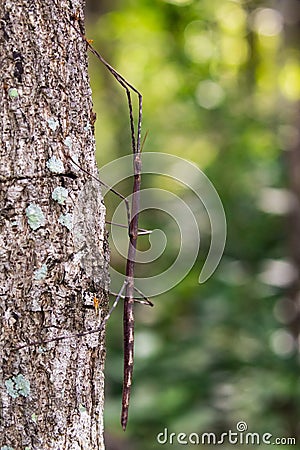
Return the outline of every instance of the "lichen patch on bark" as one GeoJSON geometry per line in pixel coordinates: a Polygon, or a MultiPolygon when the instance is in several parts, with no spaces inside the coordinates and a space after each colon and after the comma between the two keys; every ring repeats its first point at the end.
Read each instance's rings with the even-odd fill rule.
{"type": "Polygon", "coordinates": [[[65,0],[57,2],[50,0],[3,0],[0,4],[0,70],[1,78],[0,103],[0,309],[2,328],[0,338],[0,350],[3,363],[0,375],[0,396],[2,403],[0,431],[0,445],[17,449],[48,450],[103,449],[104,359],[104,331],[98,334],[43,344],[43,341],[62,335],[72,335],[97,327],[99,319],[93,310],[85,307],[87,296],[97,295],[103,299],[100,307],[106,304],[109,283],[107,254],[104,230],[105,212],[100,189],[87,174],[72,165],[69,155],[89,172],[96,176],[95,143],[92,128],[87,126],[93,114],[87,66],[86,45],[70,23],[75,13],[83,17],[83,0],[65,0]],[[15,347],[38,340],[41,345],[29,346],[16,352],[15,347]]]}

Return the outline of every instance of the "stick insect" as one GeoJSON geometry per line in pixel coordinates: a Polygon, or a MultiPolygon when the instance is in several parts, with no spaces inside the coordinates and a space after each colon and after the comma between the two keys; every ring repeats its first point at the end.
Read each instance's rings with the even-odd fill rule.
{"type": "Polygon", "coordinates": [[[139,218],[141,180],[141,167],[142,169],[141,154],[142,147],[141,140],[142,116],[142,94],[107,62],[102,56],[92,45],[82,32],[77,30],[85,41],[88,48],[109,71],[124,89],[126,93],[129,112],[131,135],[131,143],[133,158],[134,179],[132,197],[131,210],[130,212],[126,202],[127,207],[129,243],[127,256],[126,271],[126,278],[120,292],[116,298],[116,305],[125,287],[124,307],[123,312],[124,356],[124,367],[121,416],[121,424],[124,431],[127,425],[133,371],[134,357],[134,292],[136,289],[134,285],[135,263],[137,243],[139,232],[138,222],[139,218]],[[136,127],[134,121],[132,100],[130,92],[134,92],[138,98],[138,115],[136,127]]]}
{"type": "MultiPolygon", "coordinates": [[[[142,96],[140,92],[109,64],[95,48],[91,44],[84,34],[84,28],[81,23],[80,19],[77,14],[72,17],[72,21],[67,19],[67,21],[83,39],[87,47],[108,70],[116,80],[124,89],[126,93],[129,112],[131,139],[131,145],[133,157],[133,177],[134,175],[131,209],[126,198],[115,190],[107,185],[84,169],[69,155],[70,160],[84,172],[99,182],[107,187],[113,192],[124,200],[127,213],[129,241],[126,266],[125,280],[118,294],[114,294],[116,298],[108,313],[96,329],[87,331],[74,335],[64,336],[60,336],[43,341],[43,344],[55,341],[59,341],[71,338],[74,336],[79,337],[102,331],[112,312],[115,308],[121,298],[124,300],[123,319],[124,347],[124,369],[122,399],[121,424],[124,431],[127,425],[133,371],[134,357],[134,302],[137,301],[146,305],[153,306],[150,300],[143,295],[134,285],[135,265],[137,242],[138,234],[147,234],[149,231],[138,228],[140,200],[141,176],[141,153],[143,145],[141,141],[142,115],[142,96]],[[137,121],[135,125],[132,99],[132,92],[137,95],[138,101],[138,110],[137,121]],[[136,298],[133,292],[137,292],[142,298],[136,298]]],[[[14,349],[19,350],[26,347],[38,345],[42,342],[31,342],[14,349]]],[[[95,296],[94,301],[94,305],[96,312],[99,305],[97,298],[95,296]]]]}

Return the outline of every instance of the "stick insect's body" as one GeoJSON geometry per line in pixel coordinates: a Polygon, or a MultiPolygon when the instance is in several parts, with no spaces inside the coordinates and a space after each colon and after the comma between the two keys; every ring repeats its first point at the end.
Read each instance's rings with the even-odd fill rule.
{"type": "Polygon", "coordinates": [[[129,220],[129,236],[130,240],[128,250],[126,269],[126,292],[124,302],[123,324],[124,340],[124,364],[123,387],[122,400],[121,423],[124,432],[127,425],[129,404],[133,372],[134,354],[134,281],[135,260],[138,232],[138,220],[140,204],[141,170],[141,136],[142,114],[142,94],[132,85],[109,64],[104,59],[91,45],[84,35],[80,31],[80,34],[86,42],[89,49],[105,66],[112,74],[125,90],[127,96],[129,111],[131,134],[131,141],[133,156],[134,179],[131,212],[128,212],[129,220]],[[131,91],[137,94],[139,107],[138,111],[137,128],[137,136],[135,136],[135,129],[131,96],[131,91]]]}
{"type": "Polygon", "coordinates": [[[124,373],[123,384],[122,403],[121,424],[124,430],[126,429],[131,388],[133,371],[134,355],[134,301],[133,297],[134,289],[134,272],[136,249],[138,233],[138,219],[140,200],[141,170],[141,165],[140,152],[136,152],[134,155],[134,179],[132,203],[131,215],[132,219],[129,228],[129,235],[130,239],[128,251],[126,270],[127,287],[126,292],[126,297],[124,301],[124,313],[123,317],[124,339],[124,373]]]}

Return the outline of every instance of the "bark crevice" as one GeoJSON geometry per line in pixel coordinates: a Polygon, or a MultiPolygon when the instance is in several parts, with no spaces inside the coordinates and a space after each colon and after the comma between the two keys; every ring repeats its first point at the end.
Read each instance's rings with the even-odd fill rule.
{"type": "Polygon", "coordinates": [[[5,445],[14,449],[48,450],[103,449],[104,360],[105,356],[104,332],[45,344],[25,347],[16,352],[12,349],[23,344],[86,331],[97,327],[100,319],[90,307],[94,295],[102,299],[100,314],[105,315],[109,285],[108,268],[109,259],[105,233],[105,211],[99,185],[71,162],[69,156],[79,161],[85,170],[96,176],[95,149],[92,122],[92,103],[87,67],[86,44],[70,24],[71,17],[76,13],[83,17],[83,0],[61,1],[58,6],[51,0],[4,0],[0,6],[0,72],[1,78],[0,171],[0,311],[2,324],[0,346],[2,360],[0,376],[1,413],[0,434],[0,447],[5,445]]]}

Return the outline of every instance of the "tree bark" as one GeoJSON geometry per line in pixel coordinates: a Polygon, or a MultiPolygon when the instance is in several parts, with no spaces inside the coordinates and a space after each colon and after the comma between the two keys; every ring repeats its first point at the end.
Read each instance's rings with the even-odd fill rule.
{"type": "Polygon", "coordinates": [[[86,45],[77,29],[82,28],[83,0],[2,0],[0,6],[0,72],[1,76],[0,173],[0,302],[1,324],[0,346],[1,356],[0,387],[1,405],[0,448],[17,450],[78,449],[90,450],[103,449],[104,357],[104,332],[79,337],[74,335],[97,327],[107,309],[108,273],[108,254],[104,229],[105,213],[99,184],[73,164],[71,158],[90,173],[97,175],[94,155],[93,114],[87,66],[86,45]],[[93,308],[93,297],[100,299],[99,315],[93,308]],[[60,336],[72,336],[65,340],[45,342],[60,336]]]}

